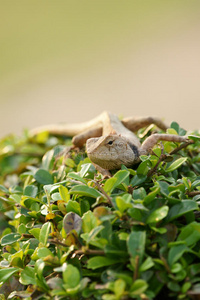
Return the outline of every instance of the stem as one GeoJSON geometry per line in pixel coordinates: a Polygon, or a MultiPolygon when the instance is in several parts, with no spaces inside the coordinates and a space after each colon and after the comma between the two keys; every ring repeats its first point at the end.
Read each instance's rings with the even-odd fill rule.
{"type": "Polygon", "coordinates": [[[190,191],[186,191],[186,194],[191,197],[195,196],[196,195],[200,195],[200,191],[194,191],[188,192],[190,191]]]}
{"type": "MultiPolygon", "coordinates": [[[[160,163],[161,162],[165,160],[167,156],[167,154],[166,156],[163,152],[164,152],[164,149],[162,145],[162,151],[161,155],[158,161],[154,167],[153,169],[149,170],[148,174],[146,175],[149,177],[154,173],[155,173],[160,163]]],[[[195,142],[191,140],[187,140],[189,141],[185,142],[170,152],[169,155],[172,155],[176,153],[182,149],[195,142]]]]}
{"type": "MultiPolygon", "coordinates": [[[[89,255],[105,255],[105,252],[103,250],[99,250],[87,249],[84,248],[76,250],[74,252],[75,255],[80,255],[84,254],[89,255]]],[[[67,245],[57,240],[49,239],[51,240],[47,240],[51,243],[56,245],[60,245],[64,247],[68,247],[67,245]]]]}
{"type": "Polygon", "coordinates": [[[47,206],[50,214],[51,212],[52,214],[52,209],[50,201],[51,199],[50,194],[45,188],[45,191],[47,198],[48,205],[47,206]]]}
{"type": "Polygon", "coordinates": [[[161,144],[161,155],[155,166],[150,170],[149,171],[147,175],[147,177],[149,177],[154,173],[155,173],[159,165],[166,157],[166,155],[164,153],[164,148],[162,142],[161,144]]]}
{"type": "Polygon", "coordinates": [[[194,142],[193,140],[188,140],[188,141],[182,144],[169,153],[171,155],[177,153],[177,152],[191,144],[195,143],[194,142]]]}
{"type": "Polygon", "coordinates": [[[102,250],[98,250],[86,249],[84,250],[77,250],[76,249],[75,254],[82,255],[80,254],[93,255],[105,255],[105,252],[102,250]]]}
{"type": "Polygon", "coordinates": [[[138,274],[139,262],[139,256],[138,254],[135,258],[135,263],[134,276],[133,277],[134,281],[138,278],[138,274]]]}
{"type": "Polygon", "coordinates": [[[109,204],[113,207],[113,204],[111,200],[113,199],[104,191],[104,190],[100,185],[99,183],[93,180],[94,183],[101,192],[106,198],[107,199],[109,204]]]}

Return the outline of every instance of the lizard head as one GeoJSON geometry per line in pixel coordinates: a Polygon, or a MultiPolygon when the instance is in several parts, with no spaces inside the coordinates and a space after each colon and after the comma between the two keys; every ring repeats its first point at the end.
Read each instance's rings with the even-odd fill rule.
{"type": "Polygon", "coordinates": [[[116,134],[110,134],[112,135],[103,136],[99,138],[91,138],[87,140],[86,145],[86,149],[88,156],[93,163],[98,165],[103,168],[108,170],[121,168],[122,163],[128,167],[129,167],[136,162],[138,162],[139,156],[138,150],[137,146],[130,144],[128,140],[124,137],[116,134]]]}

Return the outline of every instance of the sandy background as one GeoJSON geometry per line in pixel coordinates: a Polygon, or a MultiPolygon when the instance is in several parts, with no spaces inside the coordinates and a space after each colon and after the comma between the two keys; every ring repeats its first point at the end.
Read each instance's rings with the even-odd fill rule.
{"type": "Polygon", "coordinates": [[[75,122],[87,120],[106,110],[125,116],[158,116],[164,118],[168,124],[174,120],[187,129],[195,129],[200,128],[199,116],[200,112],[200,1],[187,0],[137,1],[108,1],[67,1],[42,1],[0,0],[0,137],[12,132],[20,134],[24,128],[29,128],[54,122],[75,122]]]}

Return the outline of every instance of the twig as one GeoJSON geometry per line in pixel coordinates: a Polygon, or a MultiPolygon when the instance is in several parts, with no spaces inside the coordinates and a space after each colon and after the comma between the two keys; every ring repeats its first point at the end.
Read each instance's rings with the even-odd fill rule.
{"type": "Polygon", "coordinates": [[[171,271],[169,266],[166,260],[162,255],[161,257],[160,257],[164,265],[164,266],[169,274],[171,274],[171,271]]]}
{"type": "Polygon", "coordinates": [[[57,273],[58,272],[53,271],[55,272],[53,272],[47,276],[45,278],[46,281],[54,277],[57,273]]]}
{"type": "Polygon", "coordinates": [[[198,195],[200,195],[200,191],[190,191],[192,192],[186,191],[186,195],[190,196],[191,197],[198,195]]]}
{"type": "Polygon", "coordinates": [[[52,243],[50,244],[60,245],[64,247],[68,247],[66,244],[61,242],[57,240],[49,239],[48,242],[52,243]]]}
{"type": "Polygon", "coordinates": [[[135,264],[134,273],[133,277],[134,281],[138,278],[138,274],[139,262],[139,256],[138,254],[135,258],[135,264]]]}
{"type": "MultiPolygon", "coordinates": [[[[75,250],[74,253],[76,255],[80,255],[84,254],[89,255],[105,255],[105,252],[102,250],[96,250],[88,249],[84,249],[84,247],[82,247],[82,249],[75,250]]],[[[58,245],[60,245],[64,247],[69,247],[66,244],[61,242],[57,240],[49,239],[48,241],[53,244],[58,245]]]]}
{"type": "Polygon", "coordinates": [[[99,250],[85,249],[85,250],[83,249],[81,250],[77,250],[74,252],[76,255],[80,255],[84,254],[89,255],[105,255],[105,252],[103,250],[99,250]]]}
{"type": "Polygon", "coordinates": [[[33,238],[35,237],[31,234],[24,234],[26,233],[22,234],[22,238],[30,238],[28,239],[33,238]]]}
{"type": "MultiPolygon", "coordinates": [[[[58,240],[53,239],[49,239],[48,242],[50,242],[52,244],[59,245],[64,247],[68,247],[68,245],[64,244],[66,243],[61,242],[58,240]]],[[[79,247],[82,247],[82,245],[78,239],[75,234],[71,233],[74,238],[75,239],[77,244],[75,244],[79,247]]]]}
{"type": "Polygon", "coordinates": [[[104,190],[100,185],[99,183],[93,180],[94,183],[101,192],[106,198],[107,199],[109,204],[112,206],[113,206],[113,204],[111,200],[113,199],[104,191],[104,190]]]}
{"type": "MultiPolygon", "coordinates": [[[[163,153],[164,151],[163,145],[161,149],[162,150],[161,155],[158,161],[154,167],[153,169],[149,170],[148,175],[147,173],[147,177],[149,177],[154,173],[155,173],[160,163],[161,162],[165,160],[167,156],[167,155],[163,153]]],[[[177,147],[168,154],[171,155],[172,155],[176,153],[182,149],[195,142],[192,140],[188,140],[188,141],[184,143],[177,147]]]]}
{"type": "Polygon", "coordinates": [[[167,157],[166,156],[164,153],[164,148],[162,142],[161,144],[161,154],[159,159],[154,167],[150,170],[149,171],[147,175],[147,177],[149,177],[154,173],[155,173],[159,165],[162,161],[165,161],[163,160],[167,157]]]}
{"type": "Polygon", "coordinates": [[[169,153],[171,155],[177,153],[177,152],[191,144],[195,143],[194,142],[193,140],[187,140],[189,141],[185,142],[173,150],[169,153]]]}
{"type": "Polygon", "coordinates": [[[16,151],[12,153],[9,154],[12,155],[17,155],[30,156],[37,157],[41,157],[45,154],[43,153],[29,152],[24,152],[16,151]]]}
{"type": "Polygon", "coordinates": [[[56,155],[55,160],[53,166],[53,170],[55,167],[57,162],[60,158],[61,157],[63,156],[62,165],[64,165],[64,162],[67,156],[72,149],[74,149],[74,146],[69,146],[67,147],[59,153],[56,155]]]}

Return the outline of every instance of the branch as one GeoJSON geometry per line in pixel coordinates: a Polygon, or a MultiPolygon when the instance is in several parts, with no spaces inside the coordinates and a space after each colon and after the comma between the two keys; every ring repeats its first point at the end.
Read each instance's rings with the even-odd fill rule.
{"type": "MultiPolygon", "coordinates": [[[[162,149],[161,155],[158,161],[154,167],[150,170],[149,171],[147,175],[149,177],[154,173],[155,173],[160,163],[166,159],[167,155],[163,153],[164,151],[164,149],[161,143],[161,151],[162,149]]],[[[177,147],[168,154],[171,155],[172,155],[176,153],[182,149],[195,142],[192,140],[187,140],[189,141],[185,142],[179,146],[177,147]]]]}
{"type": "Polygon", "coordinates": [[[93,180],[93,181],[96,186],[106,198],[107,199],[109,204],[113,207],[113,204],[111,200],[113,199],[104,191],[104,190],[100,185],[99,183],[93,180]]]}
{"type": "Polygon", "coordinates": [[[171,155],[177,153],[177,152],[191,144],[195,143],[194,142],[193,140],[189,140],[189,138],[187,142],[185,142],[179,146],[169,153],[171,155]]]}
{"type": "Polygon", "coordinates": [[[105,255],[105,252],[103,250],[99,250],[85,249],[80,249],[82,250],[77,250],[74,252],[76,255],[80,255],[84,254],[89,255],[105,255]]]}
{"type": "Polygon", "coordinates": [[[157,169],[160,163],[165,160],[166,156],[167,157],[164,153],[164,148],[162,142],[161,144],[161,154],[159,159],[154,167],[150,170],[149,171],[147,175],[147,177],[149,177],[156,172],[157,169]]]}
{"type": "Polygon", "coordinates": [[[200,195],[200,191],[190,191],[192,192],[186,191],[186,195],[188,195],[190,197],[197,196],[195,195],[200,195]]]}

